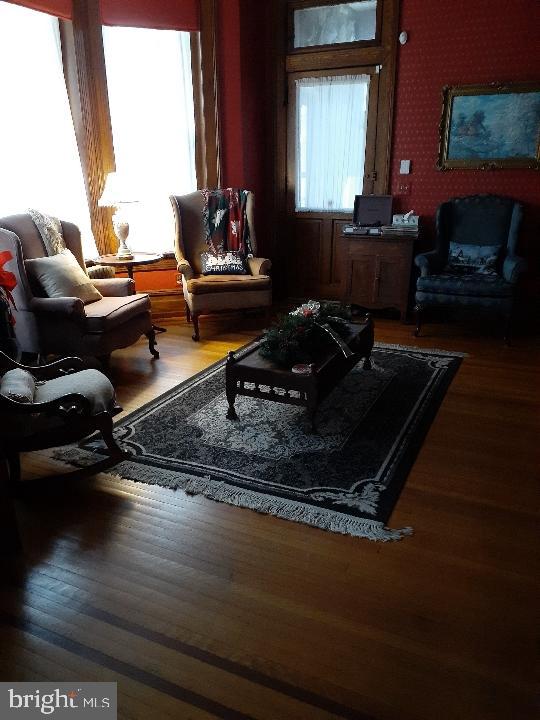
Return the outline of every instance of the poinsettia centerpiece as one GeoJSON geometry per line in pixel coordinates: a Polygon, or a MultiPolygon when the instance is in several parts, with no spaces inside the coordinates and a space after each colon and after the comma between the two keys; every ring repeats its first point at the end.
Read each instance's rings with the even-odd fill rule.
{"type": "Polygon", "coordinates": [[[351,333],[348,322],[350,318],[350,309],[338,303],[309,300],[288,314],[279,317],[277,323],[266,331],[259,349],[260,354],[281,366],[289,369],[295,365],[312,363],[325,347],[337,345],[346,357],[350,353],[345,342],[351,333]]]}

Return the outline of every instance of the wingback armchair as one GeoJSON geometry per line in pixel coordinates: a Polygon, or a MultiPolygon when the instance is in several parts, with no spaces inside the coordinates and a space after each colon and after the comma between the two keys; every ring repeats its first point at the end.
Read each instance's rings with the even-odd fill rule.
{"type": "MultiPolygon", "coordinates": [[[[256,257],[247,257],[248,274],[202,275],[201,253],[208,251],[203,213],[205,205],[203,192],[195,192],[187,195],[170,197],[174,213],[176,226],[175,253],[186,305],[188,322],[193,321],[194,331],[192,340],[199,341],[199,316],[213,313],[254,308],[270,308],[272,301],[272,285],[270,276],[271,262],[267,259],[256,257]]],[[[256,256],[257,249],[254,225],[254,196],[252,192],[248,192],[246,203],[246,220],[249,225],[252,253],[256,256]]]]}
{"type": "MultiPolygon", "coordinates": [[[[151,353],[155,358],[159,358],[152,321],[149,295],[135,293],[134,281],[127,278],[92,279],[92,283],[103,297],[96,301],[86,305],[77,297],[45,297],[40,287],[31,281],[25,268],[25,261],[46,256],[44,243],[30,215],[26,213],[0,218],[0,250],[8,250],[14,259],[5,267],[17,276],[17,285],[12,294],[14,299],[17,341],[22,352],[63,355],[89,356],[107,358],[113,350],[130,346],[137,341],[143,334],[147,336],[151,353]]],[[[62,220],[62,233],[67,248],[72,252],[81,268],[87,274],[82,251],[80,232],[76,225],[62,220]]]]}
{"type": "Polygon", "coordinates": [[[486,194],[451,199],[439,206],[436,215],[436,246],[434,250],[416,256],[415,263],[420,270],[416,291],[416,336],[420,334],[423,312],[426,307],[434,305],[481,309],[495,312],[504,319],[504,329],[505,341],[509,338],[515,290],[518,279],[526,268],[525,260],[515,253],[522,216],[522,205],[510,198],[486,194]]]}

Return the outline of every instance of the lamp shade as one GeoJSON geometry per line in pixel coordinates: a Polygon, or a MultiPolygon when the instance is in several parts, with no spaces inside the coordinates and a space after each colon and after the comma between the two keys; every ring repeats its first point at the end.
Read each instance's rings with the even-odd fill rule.
{"type": "Polygon", "coordinates": [[[97,205],[104,207],[114,207],[121,204],[138,202],[137,195],[132,183],[129,179],[115,172],[110,172],[107,176],[104,188],[97,205]]]}

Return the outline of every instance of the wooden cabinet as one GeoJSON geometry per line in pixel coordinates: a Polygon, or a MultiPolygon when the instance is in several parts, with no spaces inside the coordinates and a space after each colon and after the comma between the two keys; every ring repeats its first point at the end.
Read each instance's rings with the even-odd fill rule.
{"type": "Polygon", "coordinates": [[[356,304],[371,309],[395,308],[399,311],[401,320],[405,321],[407,310],[414,241],[414,237],[388,236],[381,237],[365,236],[342,236],[340,240],[342,244],[343,290],[343,300],[348,303],[356,304]]]}

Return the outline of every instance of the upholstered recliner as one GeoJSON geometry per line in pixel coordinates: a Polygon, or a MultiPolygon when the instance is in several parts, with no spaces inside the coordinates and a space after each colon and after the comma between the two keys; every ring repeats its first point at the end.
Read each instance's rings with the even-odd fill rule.
{"type": "MultiPolygon", "coordinates": [[[[202,191],[182,196],[170,196],[176,223],[175,252],[178,270],[181,275],[183,291],[187,309],[188,323],[192,318],[194,327],[193,340],[199,341],[199,316],[220,312],[256,308],[270,308],[272,301],[272,287],[269,272],[271,268],[271,260],[255,257],[247,257],[247,264],[251,274],[241,275],[202,275],[201,253],[208,251],[203,213],[205,201],[202,191]]],[[[246,203],[246,217],[250,232],[251,244],[254,255],[257,249],[254,226],[254,195],[249,191],[246,203]]]]}
{"type": "MultiPolygon", "coordinates": [[[[101,299],[86,305],[77,297],[46,297],[39,287],[30,280],[25,269],[25,260],[45,257],[47,253],[38,230],[29,213],[0,218],[0,250],[8,250],[14,258],[6,267],[17,276],[18,283],[13,293],[16,308],[15,312],[17,341],[22,352],[62,355],[90,356],[106,358],[116,349],[127,347],[136,342],[143,334],[148,337],[150,350],[153,356],[158,358],[151,315],[150,300],[148,294],[136,294],[133,280],[122,278],[92,279],[92,283],[102,295],[101,299]]],[[[72,223],[61,221],[62,232],[66,246],[74,255],[82,269],[86,272],[79,229],[72,223]]]]}
{"type": "Polygon", "coordinates": [[[522,216],[522,206],[511,198],[485,194],[452,199],[439,206],[436,215],[436,246],[434,250],[416,256],[415,263],[422,273],[417,281],[416,296],[416,336],[420,333],[423,312],[426,307],[435,305],[482,309],[498,313],[504,319],[505,339],[509,337],[515,290],[518,279],[527,266],[524,259],[516,255],[516,249],[522,216]],[[473,263],[478,261],[478,266],[459,267],[461,261],[465,266],[470,256],[473,263]]]}

